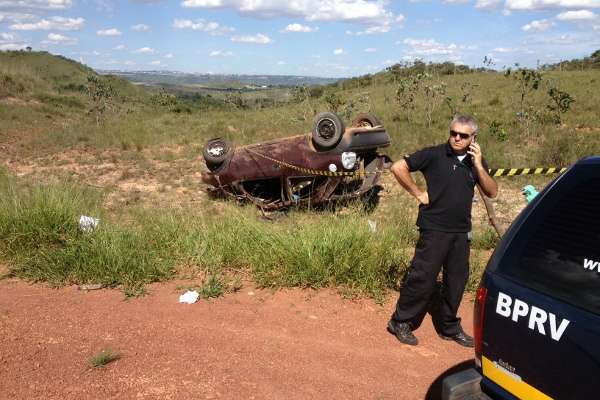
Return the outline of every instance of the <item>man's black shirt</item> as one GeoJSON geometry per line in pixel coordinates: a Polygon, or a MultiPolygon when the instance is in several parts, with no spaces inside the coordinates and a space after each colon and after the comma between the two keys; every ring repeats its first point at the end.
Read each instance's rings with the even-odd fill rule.
{"type": "MultiPolygon", "coordinates": [[[[419,213],[416,224],[422,229],[449,232],[469,232],[471,228],[471,210],[475,184],[480,180],[469,154],[461,162],[451,148],[450,144],[447,142],[441,145],[425,148],[405,157],[410,172],[421,171],[425,177],[429,199],[429,205],[419,205],[419,213]]],[[[487,169],[487,163],[483,160],[483,167],[487,169]]]]}

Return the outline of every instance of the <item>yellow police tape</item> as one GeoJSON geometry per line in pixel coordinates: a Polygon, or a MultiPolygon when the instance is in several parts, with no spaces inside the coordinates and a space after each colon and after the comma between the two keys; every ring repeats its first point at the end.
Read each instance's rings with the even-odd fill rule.
{"type": "MultiPolygon", "coordinates": [[[[307,174],[313,175],[334,177],[347,176],[355,177],[353,176],[363,177],[367,175],[386,173],[390,170],[377,170],[368,172],[364,170],[364,164],[360,164],[359,170],[355,171],[331,171],[311,169],[297,166],[271,157],[255,151],[249,148],[245,148],[244,150],[282,166],[307,174]]],[[[488,173],[493,177],[543,174],[543,175],[563,173],[567,168],[565,167],[550,167],[546,168],[540,167],[538,168],[518,168],[506,169],[502,168],[496,169],[488,169],[488,173]]]]}
{"type": "Polygon", "coordinates": [[[489,169],[488,171],[490,175],[495,177],[506,176],[530,175],[533,174],[547,174],[562,173],[568,168],[564,167],[551,167],[547,168],[524,168],[502,169],[489,169]]]}

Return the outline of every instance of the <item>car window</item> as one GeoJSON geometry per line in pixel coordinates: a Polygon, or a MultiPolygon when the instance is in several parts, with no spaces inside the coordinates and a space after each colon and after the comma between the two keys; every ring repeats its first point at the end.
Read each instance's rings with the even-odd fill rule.
{"type": "Polygon", "coordinates": [[[541,199],[518,231],[508,247],[497,271],[501,275],[517,280],[521,284],[600,315],[600,165],[580,165],[575,168],[541,199]]]}

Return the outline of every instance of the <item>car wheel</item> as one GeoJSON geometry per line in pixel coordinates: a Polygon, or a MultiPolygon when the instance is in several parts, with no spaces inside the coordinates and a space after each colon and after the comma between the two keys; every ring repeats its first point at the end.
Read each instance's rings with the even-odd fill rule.
{"type": "Polygon", "coordinates": [[[313,142],[318,148],[327,150],[336,146],[341,139],[345,130],[344,124],[341,118],[336,114],[329,112],[325,112],[317,115],[314,121],[312,132],[312,138],[313,142]]]}
{"type": "Polygon", "coordinates": [[[368,113],[362,113],[364,114],[360,114],[353,120],[352,125],[352,127],[373,127],[382,125],[379,119],[372,114],[368,113]]]}
{"type": "Polygon", "coordinates": [[[230,142],[226,139],[222,138],[215,138],[209,140],[204,147],[203,152],[203,156],[206,163],[209,169],[213,170],[219,167],[227,158],[232,150],[232,146],[230,142]]]}

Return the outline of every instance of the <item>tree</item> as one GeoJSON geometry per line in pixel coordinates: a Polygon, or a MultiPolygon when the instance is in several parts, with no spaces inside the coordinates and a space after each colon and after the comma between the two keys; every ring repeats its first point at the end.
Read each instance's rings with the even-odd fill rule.
{"type": "Polygon", "coordinates": [[[557,86],[552,85],[547,93],[550,98],[550,102],[547,106],[548,110],[554,113],[553,118],[556,123],[559,124],[562,122],[562,115],[569,110],[571,104],[576,101],[571,97],[569,93],[563,91],[556,87],[557,86]]]}
{"type": "MultiPolygon", "coordinates": [[[[505,77],[513,77],[519,94],[519,111],[517,114],[518,121],[523,125],[528,135],[531,124],[537,117],[537,113],[533,106],[530,103],[529,99],[535,90],[536,92],[542,83],[543,77],[540,72],[526,68],[517,68],[514,72],[509,69],[505,73],[505,77]]],[[[516,68],[520,66],[515,63],[516,68]]]]}
{"type": "Polygon", "coordinates": [[[103,114],[112,107],[112,99],[114,95],[114,91],[111,85],[106,81],[97,75],[88,75],[87,80],[87,85],[86,90],[93,102],[93,108],[89,112],[94,112],[96,119],[96,124],[100,125],[100,120],[103,114]]]}

